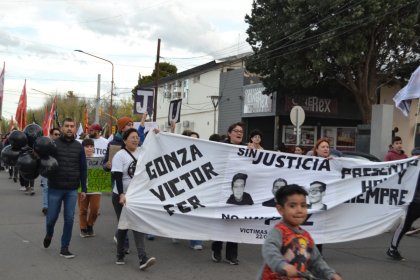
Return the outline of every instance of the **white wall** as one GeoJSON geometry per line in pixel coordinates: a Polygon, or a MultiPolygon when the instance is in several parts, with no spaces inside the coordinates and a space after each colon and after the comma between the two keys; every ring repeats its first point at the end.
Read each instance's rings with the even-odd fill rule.
{"type": "MultiPolygon", "coordinates": [[[[177,124],[175,132],[180,134],[185,129],[190,129],[198,133],[202,139],[208,139],[211,134],[213,134],[214,120],[214,108],[210,96],[218,96],[219,94],[220,69],[217,69],[201,74],[200,75],[199,81],[194,82],[194,76],[196,77],[199,75],[192,75],[181,80],[189,79],[189,91],[186,97],[182,99],[181,116],[181,122],[177,124]],[[190,127],[184,127],[185,121],[189,121],[190,127]]],[[[157,105],[157,122],[160,127],[164,126],[167,122],[167,118],[169,109],[170,99],[163,97],[163,89],[162,85],[159,89],[157,105]]],[[[216,129],[218,112],[216,109],[216,129]]]]}

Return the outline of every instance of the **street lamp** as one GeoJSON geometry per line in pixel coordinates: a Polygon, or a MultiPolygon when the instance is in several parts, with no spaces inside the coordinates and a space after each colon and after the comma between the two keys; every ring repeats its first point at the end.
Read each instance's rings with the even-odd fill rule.
{"type": "Polygon", "coordinates": [[[216,133],[216,110],[219,104],[219,102],[221,98],[221,96],[207,96],[211,98],[212,103],[214,107],[214,133],[216,133]]]}
{"type": "Polygon", "coordinates": [[[74,51],[82,53],[105,61],[111,64],[112,68],[112,72],[111,87],[110,107],[109,112],[109,126],[111,130],[111,134],[112,132],[112,118],[113,112],[112,103],[114,84],[114,65],[111,61],[97,56],[83,51],[81,50],[74,50],[74,51]]]}

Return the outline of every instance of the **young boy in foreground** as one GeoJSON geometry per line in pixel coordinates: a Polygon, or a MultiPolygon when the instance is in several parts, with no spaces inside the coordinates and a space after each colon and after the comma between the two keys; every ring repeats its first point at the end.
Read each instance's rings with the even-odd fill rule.
{"type": "Polygon", "coordinates": [[[276,193],[276,208],[282,217],[281,221],[271,229],[262,247],[262,252],[264,264],[259,274],[257,279],[261,280],[288,279],[303,279],[297,277],[299,272],[310,272],[316,276],[324,279],[343,280],[323,259],[309,233],[299,226],[307,219],[307,208],[306,197],[308,194],[304,188],[294,184],[282,187],[276,193]]]}

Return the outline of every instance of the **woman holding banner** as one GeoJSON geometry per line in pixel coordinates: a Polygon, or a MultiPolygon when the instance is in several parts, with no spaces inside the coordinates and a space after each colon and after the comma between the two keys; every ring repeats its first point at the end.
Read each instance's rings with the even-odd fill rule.
{"type": "MultiPolygon", "coordinates": [[[[233,124],[229,126],[228,131],[228,137],[225,143],[237,145],[246,145],[241,141],[243,141],[244,129],[244,123],[239,122],[233,124]]],[[[238,256],[238,243],[232,242],[226,242],[226,257],[225,261],[232,265],[239,265],[238,256]]],[[[212,244],[212,260],[215,262],[220,262],[222,259],[222,253],[221,253],[223,245],[223,241],[214,241],[212,244]]]]}
{"type": "MultiPolygon", "coordinates": [[[[112,160],[112,167],[111,171],[115,180],[115,183],[113,187],[113,193],[112,200],[119,220],[122,209],[126,202],[125,194],[128,188],[130,182],[134,175],[140,151],[139,144],[140,138],[137,130],[133,128],[130,128],[124,132],[122,136],[123,144],[121,150],[116,153],[112,160]]],[[[138,256],[140,262],[139,269],[144,270],[154,264],[156,260],[154,257],[147,257],[145,250],[145,234],[143,233],[132,230],[136,247],[137,248],[138,256]]],[[[125,256],[125,241],[127,236],[128,230],[124,230],[118,229],[117,234],[117,259],[116,264],[121,265],[125,264],[124,258],[125,256]]]]}
{"type": "MultiPolygon", "coordinates": [[[[330,159],[332,158],[330,152],[330,143],[328,138],[321,138],[317,140],[313,149],[312,154],[314,156],[330,159]]],[[[318,244],[316,245],[320,253],[322,254],[322,248],[323,248],[322,244],[318,244]]]]}

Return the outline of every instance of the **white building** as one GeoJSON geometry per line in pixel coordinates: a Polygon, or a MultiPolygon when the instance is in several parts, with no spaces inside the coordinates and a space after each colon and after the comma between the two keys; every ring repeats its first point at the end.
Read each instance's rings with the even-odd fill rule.
{"type": "Polygon", "coordinates": [[[241,54],[241,55],[229,57],[213,61],[174,75],[160,79],[159,84],[157,104],[157,115],[156,120],[161,131],[169,131],[168,116],[170,101],[176,99],[182,99],[181,115],[180,122],[176,126],[175,133],[182,133],[183,130],[189,129],[199,133],[201,139],[208,139],[211,134],[218,133],[218,103],[221,90],[221,74],[230,71],[245,68],[244,58],[249,54],[241,54]]]}

